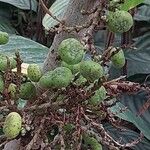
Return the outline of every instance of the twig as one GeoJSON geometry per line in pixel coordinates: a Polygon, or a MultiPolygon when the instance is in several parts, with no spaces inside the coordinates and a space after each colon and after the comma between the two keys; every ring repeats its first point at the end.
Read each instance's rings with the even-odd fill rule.
{"type": "Polygon", "coordinates": [[[42,118],[41,123],[33,138],[28,145],[27,144],[26,150],[31,150],[32,148],[32,147],[37,140],[38,137],[40,133],[43,128],[44,123],[45,121],[45,117],[43,117],[43,120],[42,118]]]}

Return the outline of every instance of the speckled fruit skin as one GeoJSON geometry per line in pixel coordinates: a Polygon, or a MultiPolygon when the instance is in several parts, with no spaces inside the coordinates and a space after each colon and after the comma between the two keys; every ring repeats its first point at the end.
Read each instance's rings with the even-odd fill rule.
{"type": "Polygon", "coordinates": [[[53,71],[49,71],[41,77],[39,81],[39,85],[43,88],[48,88],[52,87],[52,84],[51,75],[53,71]]]}
{"type": "Polygon", "coordinates": [[[118,69],[123,67],[125,64],[125,58],[123,50],[119,50],[119,52],[115,54],[111,57],[112,64],[115,68],[119,68],[118,69]]]}
{"type": "Polygon", "coordinates": [[[103,69],[101,65],[93,61],[89,60],[85,61],[82,61],[80,65],[80,72],[82,76],[88,80],[88,81],[93,82],[103,76],[103,69]]]}
{"type": "Polygon", "coordinates": [[[88,147],[90,146],[92,150],[102,150],[102,145],[93,137],[88,136],[90,135],[84,134],[83,137],[84,142],[87,148],[88,147]]]}
{"type": "Polygon", "coordinates": [[[35,95],[36,97],[36,89],[33,83],[29,82],[27,82],[22,84],[21,84],[19,96],[20,98],[25,100],[32,99],[35,95]]]}
{"type": "Polygon", "coordinates": [[[74,75],[75,74],[78,73],[80,69],[80,63],[73,65],[68,65],[66,62],[62,61],[61,64],[62,67],[66,67],[70,69],[74,75]]]}
{"type": "Polygon", "coordinates": [[[57,88],[67,87],[70,83],[73,77],[71,70],[65,67],[59,67],[54,70],[53,71],[50,77],[51,81],[52,81],[51,84],[52,82],[52,87],[57,88]]]}
{"type": "Polygon", "coordinates": [[[95,92],[94,96],[91,97],[88,101],[88,102],[90,105],[94,105],[94,106],[98,105],[106,98],[106,94],[107,92],[104,86],[102,86],[96,91],[95,92]]]}
{"type": "Polygon", "coordinates": [[[1,75],[0,76],[0,92],[3,92],[4,86],[4,81],[1,75]]]}
{"type": "Polygon", "coordinates": [[[114,12],[109,12],[107,16],[107,21],[108,19],[107,25],[110,31],[117,33],[121,33],[126,32],[133,26],[133,19],[131,15],[131,14],[126,11],[120,10],[118,10],[114,12]]]}
{"type": "Polygon", "coordinates": [[[44,88],[58,88],[67,87],[70,83],[73,77],[71,70],[65,67],[59,67],[57,68],[52,71],[50,71],[45,74],[41,77],[39,81],[39,85],[44,88]]]}
{"type": "Polygon", "coordinates": [[[77,64],[83,59],[84,53],[84,48],[81,43],[77,40],[73,38],[69,38],[67,39],[62,41],[59,46],[58,49],[59,54],[62,60],[68,64],[71,65],[77,64]]]}
{"type": "MultiPolygon", "coordinates": [[[[4,55],[0,54],[0,71],[6,71],[7,67],[7,57],[4,55]]],[[[14,58],[10,57],[8,57],[10,62],[10,65],[11,69],[16,68],[16,60],[14,58]]]]}
{"type": "Polygon", "coordinates": [[[0,31],[0,45],[7,44],[9,40],[9,35],[5,32],[0,31]]]}
{"type": "Polygon", "coordinates": [[[8,88],[8,92],[10,92],[11,97],[14,98],[15,98],[16,94],[17,89],[16,91],[17,87],[15,84],[11,83],[8,88]]]}
{"type": "Polygon", "coordinates": [[[22,119],[20,115],[16,112],[13,112],[9,113],[5,120],[3,128],[3,131],[5,135],[8,139],[12,139],[18,136],[21,130],[22,123],[22,119]]]}
{"type": "Polygon", "coordinates": [[[27,74],[30,80],[34,82],[38,82],[42,75],[42,72],[40,67],[36,64],[30,64],[27,69],[27,74]]]}

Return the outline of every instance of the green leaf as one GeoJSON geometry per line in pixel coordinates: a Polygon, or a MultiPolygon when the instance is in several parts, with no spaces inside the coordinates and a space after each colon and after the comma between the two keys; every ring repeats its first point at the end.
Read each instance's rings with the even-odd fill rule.
{"type": "Polygon", "coordinates": [[[30,4],[30,0],[0,0],[0,2],[4,2],[12,5],[16,7],[21,9],[30,10],[30,9],[34,11],[37,11],[37,6],[38,4],[36,0],[31,0],[31,6],[30,4]]]}
{"type": "Polygon", "coordinates": [[[41,64],[44,60],[45,59],[49,49],[46,47],[38,43],[27,38],[21,37],[23,36],[11,35],[9,40],[8,44],[5,45],[1,45],[0,48],[0,53],[4,53],[11,56],[12,55],[14,54],[16,49],[19,49],[19,51],[24,62],[27,63],[39,63],[41,64]]]}
{"type": "MultiPolygon", "coordinates": [[[[69,0],[56,0],[50,8],[51,9],[49,9],[51,13],[52,11],[52,14],[61,20],[62,18],[67,7],[69,2],[69,0]]],[[[42,23],[46,30],[48,30],[52,27],[58,24],[58,22],[56,21],[47,14],[46,14],[43,19],[42,23]]]]}
{"type": "Polygon", "coordinates": [[[10,34],[14,34],[18,33],[15,28],[13,28],[9,20],[4,18],[0,16],[0,21],[1,19],[0,24],[0,31],[2,31],[6,32],[10,34]]]}
{"type": "Polygon", "coordinates": [[[116,105],[111,108],[111,111],[117,114],[118,117],[122,119],[130,122],[134,124],[144,135],[144,136],[150,140],[150,125],[149,127],[150,122],[149,120],[150,112],[148,109],[143,115],[139,116],[138,115],[139,112],[142,106],[143,106],[147,99],[146,97],[146,93],[142,92],[137,93],[139,94],[133,95],[126,95],[124,94],[116,105]],[[121,112],[120,110],[126,109],[124,108],[127,107],[127,110],[121,112]]]}
{"type": "MultiPolygon", "coordinates": [[[[119,130],[113,126],[107,123],[107,124],[104,125],[105,129],[114,139],[120,143],[124,144],[126,143],[130,143],[135,140],[139,138],[140,137],[139,133],[136,132],[130,129],[127,129],[127,128],[124,130],[119,130]]],[[[150,141],[148,139],[144,138],[142,138],[142,140],[134,146],[130,148],[132,149],[130,150],[149,150],[150,146],[150,141]]]]}
{"type": "Polygon", "coordinates": [[[126,1],[122,4],[120,9],[123,10],[127,11],[131,9],[144,2],[144,0],[124,0],[126,1]]]}

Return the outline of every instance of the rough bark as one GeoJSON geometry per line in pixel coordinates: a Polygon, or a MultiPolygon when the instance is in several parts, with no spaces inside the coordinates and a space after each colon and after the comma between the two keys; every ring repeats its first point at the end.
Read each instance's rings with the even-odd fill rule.
{"type": "MultiPolygon", "coordinates": [[[[64,16],[64,20],[65,20],[67,26],[81,25],[86,23],[88,16],[84,15],[81,14],[81,10],[91,10],[94,5],[96,1],[97,0],[70,0],[69,5],[64,16]]],[[[58,67],[58,61],[56,60],[57,56],[57,50],[58,46],[62,40],[63,40],[69,37],[74,37],[79,38],[77,34],[73,33],[68,34],[64,32],[60,32],[62,33],[57,34],[54,39],[52,46],[51,46],[48,54],[46,59],[44,63],[43,70],[45,72],[52,69],[56,68],[57,65],[58,67]]],[[[80,33],[81,35],[83,31],[81,31],[80,33]]]]}

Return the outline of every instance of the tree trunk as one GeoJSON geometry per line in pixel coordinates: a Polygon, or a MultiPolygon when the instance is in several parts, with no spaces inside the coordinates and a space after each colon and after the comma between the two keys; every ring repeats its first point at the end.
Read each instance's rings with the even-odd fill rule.
{"type": "MultiPolygon", "coordinates": [[[[64,16],[64,21],[65,19],[66,26],[70,27],[76,25],[82,25],[86,23],[88,17],[87,15],[83,15],[81,14],[81,10],[91,10],[93,7],[96,1],[97,0],[70,0],[69,5],[64,16]]],[[[72,33],[68,34],[64,32],[58,33],[55,37],[51,47],[50,48],[48,55],[44,63],[43,70],[43,72],[45,72],[49,70],[51,70],[57,67],[58,66],[58,62],[56,58],[57,58],[57,50],[58,46],[62,40],[63,40],[69,37],[74,37],[79,38],[79,34],[72,33]]],[[[84,33],[82,32],[84,31],[80,31],[80,34],[84,33]]]]}

